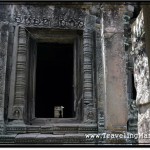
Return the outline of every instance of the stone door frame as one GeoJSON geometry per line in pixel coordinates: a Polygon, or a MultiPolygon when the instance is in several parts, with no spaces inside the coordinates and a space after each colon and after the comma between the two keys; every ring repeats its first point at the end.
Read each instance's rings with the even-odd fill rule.
{"type": "MultiPolygon", "coordinates": [[[[13,52],[13,66],[11,76],[10,96],[9,103],[8,115],[8,119],[15,120],[21,120],[24,122],[26,119],[26,115],[25,117],[26,111],[26,102],[28,97],[27,90],[28,86],[27,81],[28,75],[28,71],[27,67],[28,61],[27,55],[28,57],[28,40],[29,36],[27,34],[26,29],[31,26],[23,25],[17,25],[15,28],[15,34],[13,52]]],[[[83,78],[82,85],[82,96],[80,97],[81,101],[81,108],[80,112],[81,122],[86,124],[90,123],[96,123],[97,121],[96,110],[97,104],[96,100],[94,96],[94,62],[93,58],[94,42],[94,35],[95,19],[96,21],[95,16],[87,15],[86,17],[85,15],[84,28],[80,31],[83,31],[82,40],[83,38],[83,48],[82,52],[83,57],[83,61],[81,65],[83,78]]],[[[77,31],[80,29],[76,28],[74,29],[77,31]]],[[[68,31],[73,29],[64,29],[68,31]]],[[[50,28],[48,29],[56,29],[54,28],[48,27],[50,28]]]]}
{"type": "MultiPolygon", "coordinates": [[[[81,54],[82,48],[82,31],[68,31],[60,29],[55,30],[55,29],[52,30],[47,28],[37,29],[39,28],[33,29],[35,28],[26,28],[27,32],[30,38],[29,42],[28,50],[29,52],[29,62],[30,60],[29,66],[30,66],[28,70],[30,72],[29,75],[28,84],[31,85],[32,85],[32,87],[28,87],[28,99],[30,100],[27,100],[26,116],[27,116],[26,120],[31,120],[35,119],[35,114],[34,110],[35,108],[35,84],[36,84],[35,80],[36,76],[36,62],[37,58],[36,54],[37,48],[37,43],[42,42],[54,43],[67,44],[73,44],[73,64],[74,68],[73,75],[74,99],[74,111],[76,112],[76,116],[69,119],[70,118],[46,118],[49,120],[56,122],[63,122],[63,119],[65,123],[67,119],[68,120],[74,120],[78,121],[80,120],[81,112],[82,111],[77,108],[81,108],[81,98],[76,98],[83,96],[78,94],[79,93],[77,89],[78,84],[79,80],[79,75],[77,75],[79,69],[81,69],[80,67],[79,60],[80,62],[82,58],[81,54]],[[32,42],[30,42],[31,41],[32,39],[32,42]]],[[[36,118],[36,120],[41,120],[44,118],[36,118]]]]}

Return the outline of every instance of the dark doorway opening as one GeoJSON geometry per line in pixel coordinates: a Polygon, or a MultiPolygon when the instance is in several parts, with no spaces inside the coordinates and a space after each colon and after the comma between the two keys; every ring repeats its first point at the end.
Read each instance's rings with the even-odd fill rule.
{"type": "Polygon", "coordinates": [[[136,100],[136,96],[137,94],[136,89],[134,83],[134,75],[132,73],[132,92],[131,99],[136,100]]]}
{"type": "Polygon", "coordinates": [[[54,107],[57,106],[63,106],[64,108],[63,114],[63,118],[70,118],[74,117],[74,109],[73,103],[74,105],[73,86],[73,44],[69,44],[47,43],[38,43],[37,48],[37,59],[36,80],[36,89],[35,110],[35,117],[40,118],[54,118],[54,107]]]}

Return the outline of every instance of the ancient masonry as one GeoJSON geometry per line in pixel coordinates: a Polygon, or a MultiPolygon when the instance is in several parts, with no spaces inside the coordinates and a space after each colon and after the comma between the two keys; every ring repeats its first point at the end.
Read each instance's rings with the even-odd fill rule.
{"type": "Polygon", "coordinates": [[[77,2],[60,3],[44,2],[40,5],[35,2],[31,2],[26,4],[21,3],[17,4],[0,3],[0,143],[3,144],[88,144],[98,145],[105,144],[127,144],[150,143],[150,140],[142,138],[136,139],[129,139],[125,137],[119,138],[100,138],[97,134],[118,134],[127,135],[125,134],[149,133],[150,116],[149,107],[149,61],[150,55],[147,50],[149,46],[146,42],[148,41],[149,37],[148,25],[150,24],[147,20],[146,10],[150,7],[143,4],[142,6],[137,3],[129,3],[121,2],[119,3],[77,2]],[[36,118],[34,113],[35,109],[34,105],[35,101],[34,94],[34,80],[37,42],[41,40],[45,42],[50,41],[63,41],[72,40],[75,46],[74,50],[76,54],[76,66],[75,88],[74,86],[75,96],[74,105],[76,113],[75,118],[49,118],[43,119],[36,118]]]}

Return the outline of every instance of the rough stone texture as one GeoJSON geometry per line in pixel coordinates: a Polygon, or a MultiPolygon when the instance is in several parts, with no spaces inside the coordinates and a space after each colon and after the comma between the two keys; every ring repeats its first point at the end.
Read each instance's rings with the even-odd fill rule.
{"type": "MultiPolygon", "coordinates": [[[[96,20],[96,16],[92,15],[88,12],[83,9],[79,8],[71,7],[65,7],[61,5],[7,5],[1,10],[8,10],[8,14],[1,15],[1,23],[6,22],[6,24],[9,24],[10,28],[6,26],[2,26],[3,31],[0,34],[4,36],[2,40],[1,49],[3,50],[7,50],[3,43],[6,45],[9,43],[8,50],[9,54],[5,58],[4,64],[1,64],[5,67],[4,74],[7,66],[7,77],[8,79],[6,83],[7,91],[5,103],[5,119],[9,122],[6,125],[6,134],[25,133],[50,133],[52,132],[56,134],[60,132],[65,132],[82,133],[89,132],[93,133],[97,132],[97,116],[96,111],[97,103],[95,95],[95,87],[94,83],[95,78],[94,53],[94,33],[96,20]],[[79,54],[82,60],[79,60],[80,78],[82,79],[78,79],[80,86],[81,91],[77,91],[80,95],[78,96],[80,105],[77,104],[77,108],[79,112],[80,122],[85,124],[82,128],[81,124],[76,128],[68,127],[64,124],[60,128],[56,125],[52,128],[39,127],[35,128],[32,126],[26,128],[26,116],[28,116],[28,112],[26,112],[27,100],[27,92],[28,87],[27,83],[28,77],[27,73],[28,69],[27,67],[28,63],[28,55],[29,51],[28,46],[28,41],[29,35],[35,40],[39,40],[39,37],[44,39],[49,38],[49,36],[45,37],[38,33],[34,36],[30,35],[32,34],[31,27],[33,28],[36,27],[41,29],[46,28],[50,31],[51,30],[55,30],[62,29],[66,32],[70,33],[71,30],[78,32],[79,30],[83,32],[82,37],[78,43],[76,47],[80,47],[79,46],[79,42],[84,42],[80,44],[82,46],[83,50],[80,48],[81,52],[79,54]],[[9,41],[7,41],[8,35],[5,34],[8,29],[10,30],[9,41]],[[89,126],[90,124],[95,126],[89,126]],[[84,88],[82,92],[82,87],[84,88]]],[[[1,104],[3,109],[0,114],[2,117],[2,121],[4,121],[3,114],[4,116],[4,99],[2,99],[1,104]]],[[[3,91],[2,96],[5,96],[4,90],[5,86],[3,86],[3,91]]],[[[69,121],[70,125],[73,125],[73,122],[69,121]]],[[[73,37],[71,42],[76,38],[78,37],[73,37]]],[[[1,81],[5,83],[4,77],[1,81]]],[[[65,124],[65,119],[61,121],[65,124]]],[[[95,13],[93,9],[91,13],[95,13]]],[[[20,135],[16,140],[20,139],[20,135]]],[[[78,123],[79,119],[75,122],[78,123]]],[[[27,139],[23,139],[22,142],[24,141],[27,139]]],[[[53,38],[51,34],[51,39],[53,38]]],[[[2,131],[4,131],[2,126],[2,131]]],[[[59,140],[55,141],[58,142],[59,140]]],[[[28,134],[27,137],[28,140],[28,134]]]]}
{"type": "Polygon", "coordinates": [[[102,53],[102,46],[101,44],[103,43],[102,39],[104,39],[103,35],[103,33],[101,37],[101,35],[102,29],[101,31],[101,26],[100,22],[97,22],[96,27],[96,51],[95,53],[96,57],[95,55],[96,63],[96,92],[97,96],[98,112],[98,132],[102,132],[103,131],[105,127],[104,110],[104,102],[105,94],[104,73],[104,63],[105,65],[102,53]]]}
{"type": "MultiPolygon", "coordinates": [[[[129,4],[126,6],[126,10],[123,18],[124,26],[124,36],[125,54],[126,60],[127,78],[127,87],[128,105],[128,114],[127,129],[127,133],[130,134],[137,134],[138,132],[137,121],[138,123],[138,109],[136,103],[136,92],[134,84],[133,65],[134,65],[133,58],[130,53],[131,49],[132,49],[131,36],[131,24],[134,11],[134,6],[133,6],[129,4]]],[[[127,140],[127,143],[134,143],[134,144],[138,143],[138,139],[137,139],[132,138],[127,140]]]]}
{"type": "Polygon", "coordinates": [[[143,12],[142,10],[135,22],[133,23],[132,28],[132,48],[131,55],[133,52],[134,56],[134,72],[135,86],[137,91],[137,95],[136,100],[137,105],[141,105],[144,104],[149,103],[149,73],[148,62],[148,58],[146,54],[145,48],[144,33],[145,35],[144,28],[144,23],[143,12]]]}
{"type": "Polygon", "coordinates": [[[7,58],[6,74],[6,79],[5,86],[6,84],[5,91],[5,98],[4,109],[5,107],[4,114],[4,118],[6,122],[7,120],[8,113],[7,109],[8,111],[9,98],[10,82],[10,76],[11,72],[12,68],[11,70],[12,64],[12,53],[13,53],[12,49],[14,40],[13,41],[14,37],[14,28],[13,26],[9,26],[9,29],[8,42],[7,58]]]}
{"type": "MultiPolygon", "coordinates": [[[[13,5],[10,12],[11,14],[11,22],[16,26],[15,31],[14,48],[13,46],[14,51],[13,55],[14,59],[12,68],[11,79],[11,83],[9,105],[9,109],[8,118],[11,119],[25,120],[24,119],[26,100],[27,102],[27,81],[28,75],[26,74],[27,70],[28,59],[27,55],[28,51],[26,30],[28,31],[27,27],[33,27],[44,28],[46,27],[50,29],[64,29],[67,31],[72,29],[79,30],[84,30],[83,40],[84,39],[83,45],[84,49],[84,56],[83,54],[84,60],[83,67],[85,75],[84,76],[84,97],[83,101],[88,102],[90,106],[87,106],[84,111],[85,122],[95,123],[96,119],[96,102],[93,97],[93,70],[88,67],[93,67],[93,58],[92,54],[93,48],[93,32],[95,25],[93,21],[95,20],[95,16],[88,15],[81,9],[63,7],[58,5],[54,6],[45,5],[41,6],[37,5],[13,5]],[[92,43],[89,45],[87,45],[87,42],[92,43]],[[92,77],[89,79],[90,75],[92,77]]],[[[84,108],[85,106],[87,104],[84,104],[84,108]]]]}
{"type": "MultiPolygon", "coordinates": [[[[128,100],[128,107],[129,105],[128,111],[129,109],[128,115],[127,130],[128,133],[133,134],[137,134],[138,132],[138,125],[137,127],[138,121],[138,109],[136,105],[136,101],[132,99],[131,98],[129,102],[128,100]]],[[[130,139],[129,138],[128,143],[138,143],[138,139],[130,139]]]]}
{"type": "Polygon", "coordinates": [[[0,49],[0,134],[3,134],[4,130],[3,131],[4,125],[4,111],[5,91],[6,74],[6,67],[7,57],[7,53],[8,37],[8,26],[9,28],[8,24],[2,23],[0,23],[0,46],[1,44],[0,49]]]}
{"type": "MultiPolygon", "coordinates": [[[[142,6],[143,10],[144,24],[145,35],[146,49],[145,50],[148,57],[148,63],[150,67],[150,50],[149,52],[150,46],[149,42],[150,40],[150,27],[149,29],[150,21],[149,17],[150,9],[150,5],[145,5],[147,4],[143,5],[142,6]]],[[[150,70],[149,73],[150,75],[150,70]]]]}
{"type": "MultiPolygon", "coordinates": [[[[144,82],[146,83],[147,81],[147,86],[148,92],[144,94],[147,94],[148,95],[147,98],[148,98],[147,102],[150,102],[149,91],[150,93],[149,85],[150,87],[149,83],[150,69],[150,42],[149,44],[150,38],[150,27],[149,29],[150,21],[149,17],[150,9],[150,5],[145,5],[147,4],[143,5],[142,4],[143,11],[144,23],[145,39],[145,43],[146,41],[144,52],[146,53],[145,56],[146,56],[145,59],[145,63],[146,61],[145,66],[146,68],[145,69],[146,71],[145,72],[146,74],[144,78],[145,78],[144,82]]],[[[145,133],[149,134],[150,132],[150,103],[146,103],[148,104],[144,104],[143,106],[139,106],[139,115],[140,119],[139,126],[139,132],[141,133],[145,133]]],[[[150,143],[150,139],[147,139],[147,137],[143,138],[145,139],[141,139],[140,138],[139,143],[150,143]]]]}
{"type": "Polygon", "coordinates": [[[113,130],[126,130],[127,116],[127,109],[126,80],[125,59],[125,51],[123,43],[124,39],[123,37],[124,31],[122,18],[124,13],[124,8],[116,5],[110,6],[109,5],[105,7],[104,6],[103,17],[104,42],[103,46],[105,51],[104,56],[105,54],[105,82],[106,86],[105,93],[106,91],[105,104],[105,121],[106,125],[104,126],[108,129],[113,130]]]}
{"type": "MultiPolygon", "coordinates": [[[[145,42],[145,38],[144,21],[143,11],[142,9],[139,15],[135,21],[132,26],[132,49],[131,54],[135,55],[134,56],[134,73],[135,85],[137,93],[136,99],[136,103],[139,109],[138,116],[138,133],[139,135],[146,134],[148,135],[149,133],[149,120],[150,116],[149,101],[150,103],[149,94],[149,75],[148,58],[146,52],[145,42]]],[[[142,137],[144,136],[140,136],[139,139],[139,143],[148,143],[150,142],[149,139],[146,139],[142,137]]]]}
{"type": "MultiPolygon", "coordinates": [[[[3,115],[4,113],[4,92],[6,92],[5,107],[5,119],[7,120],[6,124],[5,133],[10,135],[2,135],[0,138],[0,143],[52,143],[70,144],[74,143],[78,144],[85,143],[101,144],[102,143],[116,143],[112,140],[105,141],[105,139],[85,139],[85,133],[91,133],[106,132],[103,130],[115,130],[113,133],[118,130],[121,133],[126,130],[127,120],[126,76],[125,69],[125,58],[123,38],[124,31],[123,22],[124,6],[111,4],[109,5],[104,4],[104,9],[99,10],[100,4],[91,4],[79,6],[78,7],[71,5],[56,5],[54,3],[50,5],[0,5],[0,25],[3,24],[1,32],[1,36],[3,36],[0,41],[0,50],[7,51],[7,45],[8,43],[8,56],[3,59],[4,53],[0,53],[2,57],[0,62],[4,68],[2,68],[2,74],[4,78],[0,79],[2,98],[0,101],[1,106],[0,116],[2,121],[4,121],[3,115]],[[51,40],[56,35],[50,34],[48,37],[46,34],[54,30],[60,31],[60,29],[67,32],[80,30],[82,38],[78,41],[82,42],[78,46],[81,51],[79,55],[82,59],[79,60],[78,75],[81,79],[78,79],[78,100],[77,109],[79,113],[79,120],[75,120],[76,118],[68,120],[49,120],[45,119],[38,122],[38,120],[32,121],[33,125],[25,125],[26,116],[31,115],[26,112],[27,90],[28,86],[26,83],[28,77],[27,72],[28,57],[27,54],[29,52],[27,39],[31,36],[32,40],[51,40]],[[6,69],[8,79],[6,83],[7,90],[5,91],[5,77],[6,69]],[[45,27],[48,32],[42,31],[45,27]],[[9,37],[7,31],[9,28],[9,37]],[[9,42],[5,42],[8,38],[9,42]],[[6,66],[6,60],[7,62],[7,69],[6,66]]],[[[123,140],[117,140],[117,143],[124,143],[127,141],[123,140]]],[[[1,127],[2,131],[4,131],[3,126],[1,127]]],[[[61,37],[58,39],[62,41],[61,37]]],[[[72,39],[68,39],[73,41],[74,37],[72,39]]],[[[61,34],[57,34],[58,37],[61,34]]],[[[65,34],[63,34],[64,39],[65,34]]]]}
{"type": "Polygon", "coordinates": [[[51,6],[45,5],[43,6],[39,5],[33,6],[35,5],[26,5],[28,6],[22,5],[15,5],[14,11],[13,16],[14,14],[14,21],[15,23],[24,25],[29,26],[47,27],[56,28],[66,28],[73,29],[71,28],[83,29],[84,25],[84,17],[85,15],[83,11],[79,9],[72,8],[72,9],[67,8],[58,6],[51,6]]]}
{"type": "Polygon", "coordinates": [[[0,143],[6,144],[52,144],[50,145],[55,144],[56,146],[64,144],[66,145],[73,144],[91,144],[95,145],[97,142],[98,141],[92,138],[85,138],[87,137],[83,134],[71,134],[61,135],[45,134],[34,133],[36,134],[31,133],[33,134],[17,134],[19,135],[14,134],[7,136],[9,135],[1,135],[0,138],[0,143]]]}
{"type": "Polygon", "coordinates": [[[94,47],[94,41],[93,37],[94,33],[94,29],[96,21],[96,17],[91,15],[88,15],[85,19],[85,26],[83,34],[83,73],[84,71],[83,76],[84,80],[83,81],[83,90],[84,108],[84,122],[86,123],[91,122],[95,123],[96,119],[96,104],[97,102],[95,100],[93,86],[94,88],[94,82],[93,84],[94,78],[94,74],[93,76],[94,70],[94,63],[93,59],[94,47]]]}

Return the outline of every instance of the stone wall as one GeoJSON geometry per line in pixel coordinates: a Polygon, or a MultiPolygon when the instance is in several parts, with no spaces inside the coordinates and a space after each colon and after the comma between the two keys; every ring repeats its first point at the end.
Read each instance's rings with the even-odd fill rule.
{"type": "MultiPolygon", "coordinates": [[[[27,33],[32,34],[25,30],[25,28],[44,28],[70,30],[79,30],[83,32],[81,70],[83,76],[81,88],[84,92],[81,92],[82,105],[81,120],[80,125],[90,125],[89,128],[85,128],[84,131],[77,129],[77,133],[86,133],[91,131],[93,133],[99,132],[99,133],[107,131],[110,132],[126,132],[127,120],[127,97],[126,74],[125,49],[124,46],[124,27],[123,23],[124,7],[123,5],[105,4],[100,9],[100,4],[89,4],[76,7],[71,5],[66,5],[62,7],[62,5],[55,5],[53,2],[53,5],[0,5],[0,32],[1,30],[0,39],[0,67],[2,78],[0,78],[0,121],[3,132],[4,118],[4,111],[5,113],[6,133],[11,133],[15,134],[22,133],[30,133],[26,129],[26,125],[18,121],[23,119],[25,102],[27,97],[25,90],[28,86],[25,80],[26,76],[24,72],[26,72],[26,63],[27,55],[26,57],[27,49],[27,33]],[[22,89],[16,87],[16,81],[21,85],[22,89]],[[12,123],[8,122],[12,119],[17,120],[12,123]],[[18,110],[20,114],[18,118],[18,110]],[[98,126],[98,132],[97,129],[97,124],[98,126]]],[[[27,127],[31,128],[31,134],[34,132],[39,133],[39,130],[30,125],[27,127]]],[[[68,127],[62,125],[62,132],[71,131],[68,127]]],[[[34,34],[37,40],[41,35],[39,34],[34,34]]],[[[50,133],[53,132],[51,128],[50,129],[50,133]]],[[[100,139],[97,143],[101,143],[100,139]]],[[[42,127],[37,127],[41,129],[42,127]]],[[[44,132],[49,133],[49,131],[44,132]]]]}
{"type": "Polygon", "coordinates": [[[148,143],[150,142],[149,139],[146,139],[149,133],[150,112],[149,105],[150,107],[149,90],[149,72],[148,61],[148,57],[146,53],[145,37],[144,20],[143,11],[142,9],[140,13],[138,16],[135,21],[132,25],[132,38],[131,36],[132,42],[132,48],[131,55],[133,55],[134,59],[134,77],[135,85],[137,93],[136,98],[136,104],[138,107],[138,129],[139,139],[139,143],[148,143]]]}
{"type": "Polygon", "coordinates": [[[6,87],[6,71],[7,55],[8,39],[8,29],[9,25],[5,23],[0,23],[0,33],[1,31],[0,38],[0,46],[1,44],[0,51],[0,134],[3,134],[4,128],[3,130],[4,126],[3,126],[4,124],[4,108],[6,87]]]}
{"type": "MultiPolygon", "coordinates": [[[[59,30],[70,31],[70,30],[82,32],[82,40],[80,41],[82,46],[81,55],[82,60],[79,65],[81,65],[81,73],[84,80],[80,81],[81,87],[83,87],[83,91],[80,91],[80,99],[82,99],[81,106],[82,104],[82,109],[80,113],[81,120],[86,124],[91,123],[96,123],[97,117],[96,110],[97,104],[97,100],[95,94],[96,89],[94,85],[95,81],[95,75],[94,71],[95,67],[94,58],[95,58],[94,51],[95,44],[94,37],[96,18],[95,14],[94,16],[89,13],[95,13],[94,10],[90,10],[89,6],[84,8],[77,6],[78,7],[72,6],[55,4],[51,5],[25,5],[1,5],[2,9],[1,8],[0,22],[2,25],[2,32],[1,30],[2,40],[1,49],[6,51],[5,56],[4,63],[2,62],[4,69],[2,73],[5,76],[1,79],[2,87],[2,104],[1,119],[3,122],[5,117],[6,124],[11,120],[26,120],[25,116],[27,96],[27,87],[28,89],[27,80],[28,76],[27,73],[28,57],[27,59],[28,51],[28,35],[31,34],[26,28],[46,28],[49,30],[59,30]],[[7,82],[4,81],[7,76],[7,82]],[[8,49],[8,55],[6,54],[8,49]],[[5,83],[6,85],[6,91],[5,88],[5,83]]],[[[37,39],[43,36],[37,33],[33,37],[37,39]]],[[[53,35],[47,35],[48,37],[53,35]]]]}

